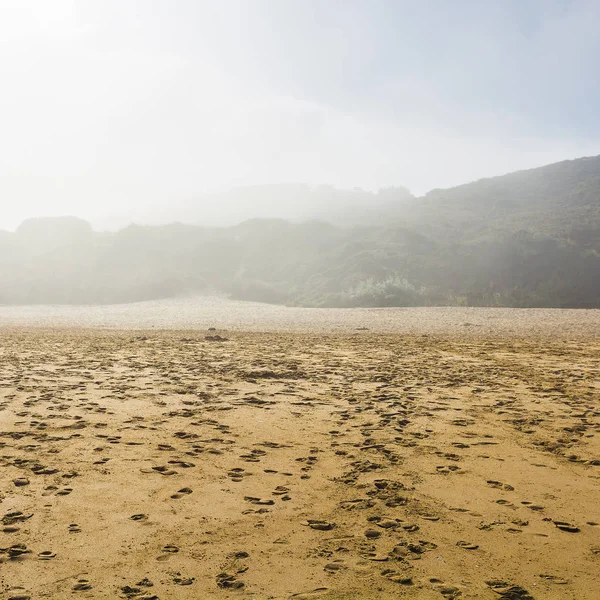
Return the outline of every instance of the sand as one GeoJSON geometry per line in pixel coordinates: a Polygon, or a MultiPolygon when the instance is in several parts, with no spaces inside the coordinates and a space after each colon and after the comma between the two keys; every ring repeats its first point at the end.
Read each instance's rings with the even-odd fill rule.
{"type": "MultiPolygon", "coordinates": [[[[206,321],[189,331],[122,330],[125,322],[114,320],[107,330],[72,326],[42,328],[48,321],[26,318],[0,329],[0,598],[310,599],[599,599],[600,545],[600,341],[597,311],[550,311],[554,319],[541,321],[504,311],[497,313],[498,328],[489,333],[491,315],[471,310],[461,321],[451,309],[439,309],[439,323],[422,322],[420,334],[410,329],[432,308],[385,315],[397,325],[385,334],[380,318],[348,313],[346,331],[334,334],[337,312],[323,334],[321,316],[314,317],[313,331],[277,332],[242,331],[243,320],[227,330],[206,331],[206,321]]],[[[0,323],[6,324],[7,309],[0,309],[0,323]]]]}
{"type": "Polygon", "coordinates": [[[508,336],[550,336],[563,339],[578,337],[600,336],[600,309],[519,309],[459,307],[320,309],[295,307],[236,301],[216,296],[197,296],[117,305],[95,306],[0,306],[0,326],[102,328],[106,329],[205,330],[210,327],[224,328],[231,331],[318,333],[344,333],[366,328],[370,331],[380,333],[437,334],[487,337],[508,336]]]}

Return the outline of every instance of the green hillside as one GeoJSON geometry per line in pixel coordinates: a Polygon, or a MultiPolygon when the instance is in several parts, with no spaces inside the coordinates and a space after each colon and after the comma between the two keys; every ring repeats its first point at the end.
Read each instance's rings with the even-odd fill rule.
{"type": "Polygon", "coordinates": [[[311,306],[388,306],[439,305],[574,307],[600,307],[600,156],[569,161],[479,181],[449,189],[432,191],[422,198],[403,197],[396,203],[388,201],[330,217],[332,222],[316,221],[293,223],[278,219],[253,219],[234,227],[212,228],[178,224],[152,227],[131,226],[114,233],[96,233],[86,222],[73,218],[28,220],[14,233],[0,232],[0,303],[107,303],[135,301],[203,291],[227,292],[236,298],[311,306]]]}

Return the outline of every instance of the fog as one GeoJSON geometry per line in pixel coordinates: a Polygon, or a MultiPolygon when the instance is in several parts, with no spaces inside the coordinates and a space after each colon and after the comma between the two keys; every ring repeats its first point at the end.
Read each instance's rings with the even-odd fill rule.
{"type": "Polygon", "coordinates": [[[599,42],[595,30],[600,8],[595,1],[559,2],[446,2],[275,0],[181,0],[146,2],[127,0],[3,0],[0,4],[0,129],[3,143],[0,147],[0,229],[14,230],[24,218],[70,214],[89,220],[98,229],[116,229],[130,223],[165,223],[175,220],[208,224],[233,224],[251,216],[322,217],[289,193],[275,203],[255,198],[247,186],[298,182],[310,186],[330,185],[350,190],[357,187],[373,193],[390,186],[405,186],[415,195],[493,175],[600,152],[600,130],[597,119],[598,91],[593,85],[599,42]],[[247,190],[232,194],[227,191],[241,186],[247,190]]]}
{"type": "Polygon", "coordinates": [[[0,304],[115,304],[214,294],[239,300],[308,307],[469,306],[575,308],[600,308],[600,129],[597,75],[599,3],[593,0],[512,2],[365,0],[0,0],[0,202],[0,304]]]}

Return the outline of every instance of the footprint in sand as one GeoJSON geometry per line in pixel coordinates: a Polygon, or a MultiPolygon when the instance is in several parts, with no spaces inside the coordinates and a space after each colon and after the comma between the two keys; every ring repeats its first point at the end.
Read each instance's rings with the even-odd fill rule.
{"type": "Polygon", "coordinates": [[[184,487],[177,492],[169,496],[173,499],[179,499],[184,497],[187,495],[191,494],[193,490],[192,489],[188,487],[184,487]]]}
{"type": "Polygon", "coordinates": [[[134,587],[127,585],[120,587],[121,594],[127,598],[130,599],[134,598],[140,594],[141,594],[142,590],[140,588],[134,587]]]}
{"type": "Polygon", "coordinates": [[[419,516],[422,516],[420,517],[426,520],[435,522],[440,520],[440,518],[438,515],[432,514],[424,514],[419,516]]]}
{"type": "Polygon", "coordinates": [[[386,569],[381,572],[381,575],[385,577],[392,582],[397,583],[401,585],[405,585],[409,586],[414,584],[412,577],[406,575],[398,572],[392,569],[386,569]]]}
{"type": "Polygon", "coordinates": [[[6,552],[10,561],[16,561],[24,559],[26,555],[31,554],[31,550],[29,550],[25,544],[16,544],[7,549],[0,549],[0,552],[6,552]]]}
{"type": "Polygon", "coordinates": [[[463,548],[467,550],[475,550],[479,548],[478,544],[474,544],[461,540],[456,543],[457,546],[463,548]]]}
{"type": "Polygon", "coordinates": [[[41,495],[43,496],[47,496],[51,495],[59,488],[56,486],[47,486],[44,490],[41,495]]]}
{"type": "MultiPolygon", "coordinates": [[[[135,584],[135,587],[127,585],[120,588],[122,595],[129,599],[137,598],[143,592],[141,588],[148,588],[153,587],[154,584],[147,578],[145,578],[135,584]]],[[[141,600],[158,600],[158,596],[144,596],[138,599],[141,600]]]]}
{"type": "Polygon", "coordinates": [[[161,550],[162,554],[155,559],[158,561],[165,561],[169,559],[171,555],[179,552],[179,548],[177,546],[168,544],[164,546],[161,550]]]}
{"type": "Polygon", "coordinates": [[[266,455],[266,451],[258,449],[254,449],[248,454],[244,454],[239,457],[246,462],[260,462],[260,458],[266,455]]]}
{"type": "Polygon", "coordinates": [[[555,526],[556,526],[559,530],[571,533],[576,533],[580,532],[580,529],[576,526],[570,523],[561,521],[554,521],[555,526]]]}
{"type": "Polygon", "coordinates": [[[239,580],[233,575],[226,573],[220,573],[217,577],[217,587],[224,589],[242,589],[245,585],[243,581],[239,580]]]}
{"type": "Polygon", "coordinates": [[[515,505],[509,501],[504,499],[499,499],[495,501],[495,502],[500,505],[515,509],[517,508],[516,505],[515,505]]]}
{"type": "Polygon", "coordinates": [[[170,464],[176,465],[182,468],[190,468],[195,467],[195,463],[182,461],[178,460],[171,460],[167,462],[170,464]]]}
{"type": "Polygon", "coordinates": [[[289,598],[293,598],[297,600],[311,600],[314,598],[319,598],[325,596],[323,595],[328,595],[329,588],[325,587],[320,587],[307,592],[301,592],[292,594],[289,598]]]}
{"type": "Polygon", "coordinates": [[[168,476],[173,475],[177,473],[177,471],[167,468],[169,467],[163,466],[154,466],[153,465],[152,470],[161,474],[161,475],[168,476]]]}
{"type": "Polygon", "coordinates": [[[365,559],[376,562],[386,562],[390,560],[390,555],[386,554],[374,552],[369,552],[360,555],[365,559]]]}
{"type": "Polygon", "coordinates": [[[92,586],[87,579],[81,579],[72,587],[73,591],[86,591],[92,589],[92,586]]]}
{"type": "Polygon", "coordinates": [[[485,582],[491,590],[498,594],[501,599],[510,600],[534,600],[533,596],[531,596],[527,590],[520,586],[511,584],[500,580],[493,580],[485,582]]]}
{"type": "MultiPolygon", "coordinates": [[[[386,519],[382,519],[377,517],[372,521],[379,527],[385,529],[394,529],[401,525],[398,520],[386,519]]],[[[367,519],[370,520],[372,519],[367,519]]]]}
{"type": "Polygon", "coordinates": [[[316,520],[311,519],[301,522],[301,525],[310,527],[312,529],[320,531],[327,531],[331,530],[335,527],[335,523],[323,520],[316,520]]]}
{"type": "Polygon", "coordinates": [[[338,573],[347,569],[345,565],[340,562],[335,562],[333,563],[329,563],[325,565],[323,570],[327,573],[330,574],[334,574],[338,573]]]}
{"type": "Polygon", "coordinates": [[[29,519],[33,516],[33,513],[29,514],[25,514],[21,511],[12,511],[5,514],[1,520],[3,525],[7,525],[7,526],[11,525],[25,521],[29,519]]]}
{"type": "Polygon", "coordinates": [[[437,591],[447,600],[453,600],[460,597],[462,593],[459,588],[453,586],[443,585],[439,587],[438,586],[437,591]]]}
{"type": "Polygon", "coordinates": [[[2,529],[2,532],[5,533],[9,534],[10,533],[15,533],[21,530],[20,529],[20,528],[16,526],[12,525],[14,526],[7,526],[2,529]]]}
{"type": "Polygon", "coordinates": [[[282,501],[286,501],[291,500],[291,498],[288,493],[290,489],[285,486],[277,486],[273,492],[272,493],[273,495],[280,496],[280,497],[282,501]]]}
{"type": "Polygon", "coordinates": [[[245,469],[241,468],[237,467],[239,468],[231,468],[227,474],[231,481],[234,482],[239,482],[243,481],[244,476],[250,475],[248,474],[250,473],[245,473],[245,469]]]}
{"type": "Polygon", "coordinates": [[[443,465],[439,466],[436,466],[436,471],[441,474],[449,474],[452,472],[456,472],[461,470],[460,466],[454,465],[443,465]]]}
{"type": "Polygon", "coordinates": [[[177,576],[173,578],[173,582],[177,585],[184,586],[188,586],[193,584],[195,580],[195,578],[188,578],[177,576]]]}
{"type": "Polygon", "coordinates": [[[415,560],[419,560],[422,554],[433,550],[437,548],[437,544],[420,539],[418,543],[403,541],[397,544],[393,549],[389,555],[390,557],[398,559],[415,560]]]}
{"type": "Polygon", "coordinates": [[[340,508],[347,510],[354,510],[356,509],[361,510],[365,510],[371,508],[376,504],[375,500],[369,499],[360,498],[358,499],[343,501],[339,504],[340,508]]]}
{"type": "Polygon", "coordinates": [[[507,491],[514,491],[514,487],[508,484],[505,484],[501,482],[493,480],[488,480],[487,483],[490,487],[497,489],[503,489],[507,491]]]}
{"type": "Polygon", "coordinates": [[[272,505],[275,503],[274,500],[270,499],[265,499],[257,497],[245,496],[244,499],[245,500],[250,503],[256,505],[272,505]]]}
{"type": "Polygon", "coordinates": [[[567,579],[557,576],[549,574],[540,574],[539,577],[557,585],[565,585],[569,583],[567,579]]]}
{"type": "Polygon", "coordinates": [[[537,511],[541,511],[544,510],[544,506],[534,504],[528,501],[522,501],[521,504],[525,506],[531,510],[537,511]]]}
{"type": "Polygon", "coordinates": [[[364,536],[368,539],[378,539],[382,535],[380,531],[375,530],[371,529],[367,529],[364,533],[364,536]]]}

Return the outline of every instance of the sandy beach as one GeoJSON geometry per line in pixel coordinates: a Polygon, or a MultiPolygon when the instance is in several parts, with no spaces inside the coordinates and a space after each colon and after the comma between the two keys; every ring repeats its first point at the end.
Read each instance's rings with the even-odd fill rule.
{"type": "Polygon", "coordinates": [[[486,309],[432,309],[332,311],[327,318],[318,311],[299,316],[306,309],[279,309],[279,320],[245,306],[237,320],[208,307],[200,317],[184,310],[180,301],[151,313],[126,313],[133,308],[0,308],[0,459],[1,471],[0,594],[1,598],[258,599],[375,599],[379,598],[452,599],[597,599],[600,564],[600,401],[598,311],[518,311],[486,309]]]}
{"type": "Polygon", "coordinates": [[[291,307],[262,303],[237,301],[217,296],[192,296],[178,298],[123,304],[74,306],[64,305],[0,306],[0,327],[45,327],[94,328],[124,330],[152,329],[157,330],[206,330],[211,327],[244,332],[303,333],[350,333],[358,330],[389,334],[425,334],[488,337],[508,336],[549,337],[567,340],[578,338],[600,337],[600,310],[572,309],[444,307],[402,308],[313,308],[291,307]]]}

